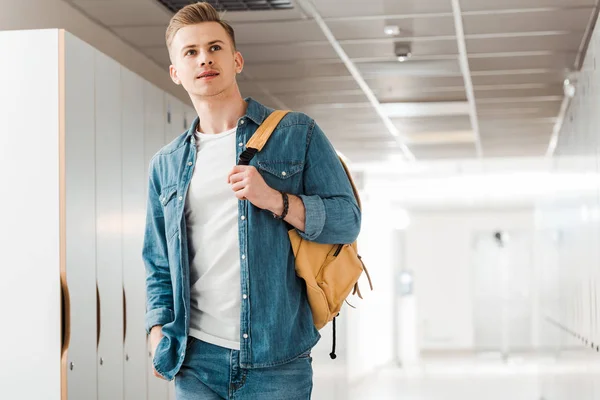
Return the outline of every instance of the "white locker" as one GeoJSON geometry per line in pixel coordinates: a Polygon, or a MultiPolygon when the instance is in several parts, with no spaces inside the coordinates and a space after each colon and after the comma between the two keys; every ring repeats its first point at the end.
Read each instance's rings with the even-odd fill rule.
{"type": "Polygon", "coordinates": [[[68,391],[72,399],[96,399],[98,390],[96,353],[97,349],[96,302],[96,191],[94,178],[96,173],[95,158],[95,121],[94,74],[87,68],[80,68],[81,65],[94,66],[95,50],[90,46],[69,33],[65,33],[65,82],[65,96],[66,168],[65,172],[66,186],[66,240],[68,244],[66,256],[67,267],[66,276],[70,293],[71,327],[71,339],[67,359],[68,391]]]}
{"type": "Polygon", "coordinates": [[[0,360],[0,376],[2,399],[34,399],[57,400],[61,398],[61,389],[65,390],[63,370],[66,362],[61,351],[61,274],[66,266],[65,253],[65,214],[58,211],[64,203],[64,176],[61,176],[59,146],[64,145],[64,137],[59,137],[59,76],[58,53],[59,38],[57,31],[2,31],[0,37],[0,71],[0,176],[5,189],[0,199],[3,216],[0,231],[0,247],[3,259],[0,283],[0,302],[3,306],[3,327],[0,331],[0,360]],[[31,57],[35,48],[35,58],[31,57]]]}
{"type": "Polygon", "coordinates": [[[121,96],[120,67],[116,62],[100,52],[96,52],[95,72],[96,126],[96,203],[97,234],[96,247],[99,317],[98,358],[98,400],[121,400],[123,396],[123,344],[124,334],[123,311],[122,248],[122,169],[121,142],[121,96]]]}
{"type": "Polygon", "coordinates": [[[145,217],[148,163],[150,159],[165,143],[164,93],[84,42],[62,30],[0,31],[0,54],[11,54],[0,59],[0,177],[7,190],[0,203],[5,211],[0,232],[0,250],[4,256],[0,293],[6,321],[11,321],[12,329],[0,329],[0,374],[1,398],[12,399],[77,400],[81,399],[140,400],[148,399],[165,400],[169,398],[169,384],[150,375],[147,341],[144,329],[145,303],[145,272],[141,256],[145,217]],[[36,63],[31,60],[31,48],[36,48],[36,63]]]}
{"type": "Polygon", "coordinates": [[[147,177],[144,153],[144,101],[143,96],[144,84],[143,79],[123,67],[121,73],[122,105],[122,145],[123,183],[123,273],[125,324],[124,361],[124,399],[129,400],[145,399],[147,395],[147,376],[146,335],[144,327],[145,307],[145,272],[140,250],[142,248],[145,219],[144,208],[139,206],[146,203],[145,192],[147,177]]]}

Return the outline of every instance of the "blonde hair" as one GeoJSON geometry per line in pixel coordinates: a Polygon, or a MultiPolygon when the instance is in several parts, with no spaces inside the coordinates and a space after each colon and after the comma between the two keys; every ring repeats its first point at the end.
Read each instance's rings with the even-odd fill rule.
{"type": "Polygon", "coordinates": [[[174,37],[178,30],[186,26],[198,24],[204,22],[217,22],[223,27],[231,39],[234,51],[236,48],[234,30],[228,23],[222,20],[218,12],[211,4],[203,2],[198,2],[196,3],[187,5],[176,13],[171,19],[165,33],[166,44],[170,54],[171,52],[171,45],[174,37]]]}

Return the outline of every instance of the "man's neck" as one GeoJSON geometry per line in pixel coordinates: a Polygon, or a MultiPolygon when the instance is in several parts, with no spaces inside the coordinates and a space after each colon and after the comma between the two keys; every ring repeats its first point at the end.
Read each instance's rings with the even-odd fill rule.
{"type": "Polygon", "coordinates": [[[236,127],[238,119],[246,113],[247,104],[238,92],[230,96],[225,97],[215,96],[211,98],[197,98],[192,100],[200,121],[197,130],[203,133],[211,134],[215,134],[227,131],[236,127]]]}

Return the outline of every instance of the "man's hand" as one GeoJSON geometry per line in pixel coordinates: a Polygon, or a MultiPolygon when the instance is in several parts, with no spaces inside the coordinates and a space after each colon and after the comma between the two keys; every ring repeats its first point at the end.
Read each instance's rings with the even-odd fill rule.
{"type": "Polygon", "coordinates": [[[242,200],[246,199],[259,208],[269,210],[274,212],[277,208],[282,208],[282,200],[279,192],[269,187],[254,166],[242,166],[238,165],[233,168],[228,175],[227,180],[238,199],[242,200]]]}
{"type": "MultiPolygon", "coordinates": [[[[152,359],[154,358],[155,352],[158,345],[158,344],[164,335],[162,333],[162,326],[158,325],[153,327],[152,328],[150,334],[150,344],[152,359]]],[[[159,378],[164,380],[164,376],[163,378],[153,367],[153,372],[155,376],[159,378]]]]}

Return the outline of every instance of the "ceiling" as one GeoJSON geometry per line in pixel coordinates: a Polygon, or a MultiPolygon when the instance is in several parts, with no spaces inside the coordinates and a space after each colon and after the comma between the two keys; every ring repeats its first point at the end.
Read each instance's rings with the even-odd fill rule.
{"type": "MultiPolygon", "coordinates": [[[[239,81],[243,96],[251,96],[270,106],[305,112],[316,120],[340,152],[354,162],[369,162],[393,159],[462,159],[486,157],[542,156],[546,154],[563,102],[563,82],[571,70],[579,69],[589,33],[597,14],[597,0],[312,0],[294,0],[292,9],[268,11],[228,11],[224,17],[235,28],[237,44],[246,61],[244,72],[239,81]],[[395,48],[410,48],[411,57],[400,63],[395,48]],[[398,34],[384,32],[386,26],[398,27],[398,34]]],[[[169,62],[163,34],[173,13],[158,0],[66,0],[167,70],[169,62]]]]}

